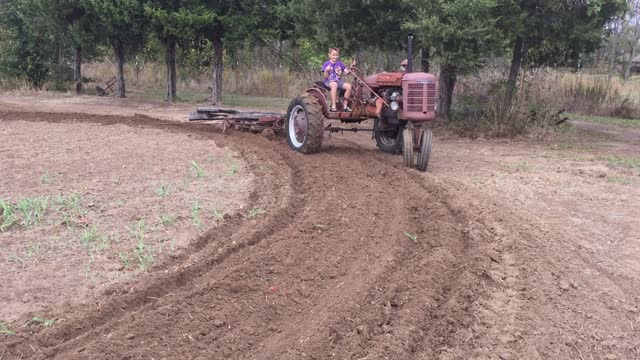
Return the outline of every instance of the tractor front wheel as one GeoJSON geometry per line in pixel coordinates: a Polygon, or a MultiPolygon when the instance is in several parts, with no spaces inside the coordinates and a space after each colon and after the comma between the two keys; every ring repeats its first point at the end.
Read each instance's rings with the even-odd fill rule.
{"type": "Polygon", "coordinates": [[[289,146],[296,151],[307,154],[317,152],[320,150],[323,139],[324,127],[324,117],[320,103],[313,95],[303,94],[293,99],[288,108],[285,126],[285,129],[289,146]]]}
{"type": "Polygon", "coordinates": [[[420,171],[426,171],[428,166],[431,152],[432,144],[432,130],[423,128],[420,135],[419,152],[418,152],[416,168],[420,171]]]}
{"type": "Polygon", "coordinates": [[[374,134],[376,145],[381,151],[393,154],[400,154],[402,151],[402,137],[403,127],[400,125],[386,125],[378,118],[374,118],[374,134]]]}
{"type": "Polygon", "coordinates": [[[415,164],[414,157],[414,133],[415,131],[413,127],[406,127],[403,131],[403,153],[404,163],[406,167],[413,168],[415,164]]]}

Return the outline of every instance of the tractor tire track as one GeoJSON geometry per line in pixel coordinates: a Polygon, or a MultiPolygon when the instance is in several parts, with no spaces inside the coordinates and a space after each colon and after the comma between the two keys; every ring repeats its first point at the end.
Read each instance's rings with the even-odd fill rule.
{"type": "MultiPolygon", "coordinates": [[[[214,132],[206,125],[179,124],[142,117],[129,118],[75,114],[76,120],[156,128],[205,136],[241,152],[260,180],[252,196],[252,206],[267,203],[272,210],[258,223],[239,218],[203,236],[190,252],[175,262],[160,264],[156,270],[132,283],[114,287],[98,301],[101,307],[61,309],[64,324],[12,343],[7,354],[22,358],[97,359],[174,358],[277,359],[322,358],[416,358],[418,353],[436,355],[452,341],[452,337],[473,322],[470,305],[489,290],[478,281],[487,265],[483,262],[484,238],[470,239],[465,231],[469,218],[462,206],[448,201],[452,194],[418,173],[405,169],[395,157],[385,157],[352,147],[331,147],[315,156],[291,152],[284,141],[268,141],[254,135],[236,133],[227,137],[214,132]]],[[[19,113],[19,120],[65,122],[69,115],[19,113]]],[[[0,118],[9,118],[5,111],[0,118]]]]}

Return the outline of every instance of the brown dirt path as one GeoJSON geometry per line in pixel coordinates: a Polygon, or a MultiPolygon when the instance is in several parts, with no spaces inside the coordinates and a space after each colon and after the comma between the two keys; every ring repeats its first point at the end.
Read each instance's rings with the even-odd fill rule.
{"type": "MultiPolygon", "coordinates": [[[[438,134],[430,173],[422,174],[402,168],[399,158],[378,153],[364,136],[336,136],[319,155],[306,156],[289,151],[284,141],[272,142],[250,134],[220,135],[204,125],[167,123],[144,118],[86,116],[83,120],[145,126],[209,137],[241,151],[259,180],[252,199],[254,203],[268,202],[271,212],[257,220],[237,218],[201,238],[191,252],[134,283],[113,288],[89,308],[60,309],[59,325],[30,334],[24,330],[0,346],[5,358],[112,359],[188,358],[195,359],[325,359],[464,359],[468,358],[511,359],[525,358],[628,359],[639,358],[640,338],[638,256],[640,197],[635,167],[630,170],[597,152],[608,148],[566,150],[526,144],[461,140],[438,134]],[[403,232],[418,235],[415,244],[403,232]]],[[[55,115],[34,116],[34,121],[57,121],[55,115]]]]}

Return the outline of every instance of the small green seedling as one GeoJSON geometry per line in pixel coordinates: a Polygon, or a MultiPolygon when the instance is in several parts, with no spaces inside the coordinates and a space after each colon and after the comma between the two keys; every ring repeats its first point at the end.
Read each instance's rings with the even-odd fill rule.
{"type": "Polygon", "coordinates": [[[225,212],[223,210],[219,209],[214,209],[213,211],[212,209],[212,214],[216,220],[220,220],[224,219],[225,212]]]}
{"type": "Polygon", "coordinates": [[[252,209],[248,211],[248,213],[244,216],[247,218],[254,218],[260,215],[262,215],[266,213],[266,211],[262,209],[257,207],[253,207],[252,209]]]}
{"type": "Polygon", "coordinates": [[[10,202],[6,200],[0,199],[0,208],[2,215],[2,222],[0,225],[0,231],[3,232],[9,229],[16,221],[15,209],[14,205],[10,202]]]}
{"type": "Polygon", "coordinates": [[[15,335],[15,331],[11,330],[8,324],[2,321],[0,321],[0,334],[3,335],[10,336],[15,335]]]}
{"type": "Polygon", "coordinates": [[[202,209],[197,199],[192,202],[191,207],[191,211],[192,219],[194,224],[198,229],[201,225],[202,227],[202,222],[200,218],[200,214],[202,209]]]}
{"type": "Polygon", "coordinates": [[[206,175],[203,168],[194,160],[192,160],[190,161],[192,169],[196,178],[204,178],[206,175]]]}
{"type": "Polygon", "coordinates": [[[417,235],[412,234],[407,232],[404,232],[404,235],[408,237],[414,244],[417,243],[417,235]]]}
{"type": "Polygon", "coordinates": [[[174,223],[175,221],[175,217],[171,215],[161,215],[160,218],[160,220],[163,226],[167,227],[174,223]]]}
{"type": "Polygon", "coordinates": [[[32,324],[41,325],[44,327],[48,327],[47,328],[52,326],[54,322],[55,321],[51,319],[47,319],[39,317],[34,317],[33,319],[23,325],[23,327],[31,326],[32,324]]]}
{"type": "Polygon", "coordinates": [[[50,175],[46,169],[40,177],[40,180],[42,184],[50,184],[52,180],[50,175]]]}
{"type": "Polygon", "coordinates": [[[233,164],[227,174],[229,176],[233,176],[238,173],[238,166],[235,164],[233,164]]]}
{"type": "Polygon", "coordinates": [[[155,194],[163,198],[169,195],[169,190],[168,185],[161,182],[159,186],[155,190],[155,194]]]}

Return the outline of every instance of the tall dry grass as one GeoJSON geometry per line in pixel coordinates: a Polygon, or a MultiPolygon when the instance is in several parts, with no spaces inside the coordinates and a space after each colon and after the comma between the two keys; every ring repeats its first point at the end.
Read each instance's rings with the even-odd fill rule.
{"type": "MultiPolygon", "coordinates": [[[[295,73],[286,69],[276,71],[263,67],[252,68],[248,67],[240,67],[236,69],[231,69],[227,67],[223,74],[223,88],[226,93],[245,95],[272,97],[292,97],[304,91],[316,80],[311,75],[304,73],[295,73]]],[[[135,91],[144,91],[150,89],[162,89],[166,87],[166,66],[161,63],[134,64],[125,64],[125,78],[129,88],[135,91]]],[[[203,71],[194,75],[193,72],[183,73],[178,69],[177,91],[201,92],[205,93],[209,91],[212,80],[212,70],[203,71]]],[[[97,62],[83,65],[83,75],[91,80],[90,85],[101,84],[115,75],[115,64],[110,61],[97,62]]]]}

